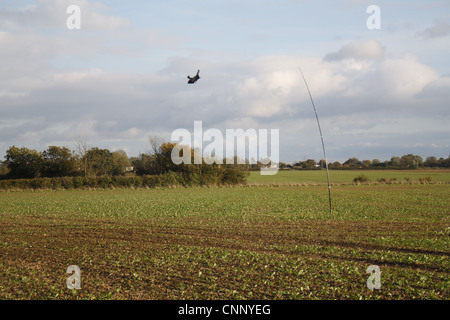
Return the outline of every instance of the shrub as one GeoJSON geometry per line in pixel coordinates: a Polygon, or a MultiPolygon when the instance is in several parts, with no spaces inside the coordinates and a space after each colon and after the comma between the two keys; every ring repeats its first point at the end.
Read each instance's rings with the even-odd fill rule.
{"type": "Polygon", "coordinates": [[[1,189],[5,190],[12,189],[12,187],[11,180],[0,180],[0,189],[1,189]]]}
{"type": "Polygon", "coordinates": [[[128,185],[128,186],[137,187],[142,187],[143,185],[143,179],[140,177],[131,177],[127,179],[128,185]]]}
{"type": "Polygon", "coordinates": [[[36,178],[34,179],[30,179],[30,186],[35,189],[53,189],[53,179],[49,178],[36,178]]]}
{"type": "Polygon", "coordinates": [[[141,184],[143,187],[154,187],[156,185],[155,181],[154,176],[150,175],[146,175],[138,177],[141,178],[142,181],[141,184]]]}
{"type": "Polygon", "coordinates": [[[92,177],[85,177],[83,180],[83,185],[81,186],[92,187],[96,187],[98,186],[97,179],[92,177]]]}
{"type": "Polygon", "coordinates": [[[360,175],[356,177],[355,177],[353,181],[355,181],[353,182],[357,184],[360,183],[366,183],[370,182],[370,178],[365,175],[360,175]]]}
{"type": "Polygon", "coordinates": [[[389,180],[388,183],[389,184],[396,184],[397,183],[397,179],[395,178],[393,178],[389,180]]]}
{"type": "Polygon", "coordinates": [[[152,188],[157,187],[194,186],[205,185],[203,186],[218,185],[245,184],[249,172],[237,167],[229,167],[220,171],[215,168],[204,167],[202,171],[198,168],[185,172],[174,172],[170,171],[166,173],[157,175],[131,176],[121,176],[83,177],[79,176],[69,177],[38,178],[28,179],[10,179],[0,180],[0,189],[4,190],[15,189],[63,189],[102,188],[135,188],[143,187],[152,188]]]}
{"type": "Polygon", "coordinates": [[[226,169],[222,178],[221,183],[225,185],[236,184],[245,184],[246,182],[246,178],[249,174],[249,172],[247,171],[242,170],[242,169],[238,167],[236,168],[228,168],[226,169]]]}
{"type": "Polygon", "coordinates": [[[182,175],[183,174],[170,171],[168,173],[162,174],[158,176],[159,178],[159,186],[163,187],[176,186],[184,186],[184,180],[182,175]]]}
{"type": "Polygon", "coordinates": [[[115,176],[111,178],[111,182],[112,186],[117,187],[130,187],[131,185],[131,181],[129,178],[122,176],[115,176]]]}
{"type": "Polygon", "coordinates": [[[74,179],[76,178],[68,177],[64,177],[60,178],[60,183],[62,188],[68,189],[72,189],[74,186],[74,179]]]}
{"type": "Polygon", "coordinates": [[[99,182],[97,182],[99,186],[99,187],[106,188],[107,188],[113,185],[113,182],[111,178],[107,176],[103,177],[99,177],[97,181],[99,182]]]}
{"type": "Polygon", "coordinates": [[[74,177],[72,180],[72,184],[74,188],[79,188],[83,187],[84,183],[84,178],[82,177],[74,177]]]}
{"type": "Polygon", "coordinates": [[[432,178],[431,176],[427,176],[425,177],[420,177],[419,180],[420,183],[423,184],[431,183],[433,179],[432,178]]]}

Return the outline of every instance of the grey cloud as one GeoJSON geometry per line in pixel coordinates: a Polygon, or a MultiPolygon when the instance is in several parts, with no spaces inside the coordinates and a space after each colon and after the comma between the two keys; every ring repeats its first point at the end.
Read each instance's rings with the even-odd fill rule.
{"type": "MultiPolygon", "coordinates": [[[[186,75],[169,64],[164,69],[173,71],[145,75],[118,73],[95,70],[73,73],[59,73],[45,80],[29,83],[27,98],[17,97],[2,98],[2,112],[10,121],[18,123],[14,128],[3,126],[2,135],[11,145],[21,141],[38,141],[43,144],[53,141],[66,141],[70,144],[74,136],[86,134],[91,141],[103,141],[106,147],[126,149],[137,152],[149,133],[168,133],[177,128],[192,130],[194,120],[202,120],[205,127],[223,129],[232,127],[280,128],[283,152],[287,158],[296,148],[285,143],[292,140],[295,145],[305,138],[303,145],[309,145],[303,152],[316,152],[317,129],[307,93],[296,68],[286,69],[290,64],[296,66],[300,61],[294,57],[284,66],[288,57],[273,57],[262,57],[250,63],[243,62],[236,64],[206,63],[200,81],[191,87],[186,84],[186,75]],[[29,126],[32,118],[39,119],[35,126],[29,126]],[[298,135],[298,139],[289,139],[290,134],[298,135]],[[270,113],[269,117],[261,117],[266,112],[270,113]],[[242,74],[242,64],[247,65],[242,74]],[[24,137],[23,132],[30,134],[24,137]]],[[[422,112],[423,108],[410,108],[415,96],[402,100],[395,99],[395,90],[390,96],[379,98],[384,92],[376,85],[379,80],[389,76],[389,69],[374,65],[362,66],[374,70],[355,78],[354,71],[347,73],[345,65],[317,61],[309,63],[308,76],[320,117],[323,122],[323,129],[331,148],[336,148],[352,134],[356,146],[362,133],[351,133],[376,130],[388,120],[400,117],[388,110],[407,111],[410,116],[422,112]],[[342,87],[330,90],[334,80],[344,78],[342,87]],[[337,73],[341,77],[333,79],[337,73]]],[[[376,142],[387,131],[380,129],[381,133],[367,135],[367,141],[376,142]]],[[[186,60],[184,64],[177,64],[177,68],[187,69],[197,63],[186,60]]],[[[333,159],[344,153],[337,150],[333,159]]],[[[400,75],[391,81],[403,81],[400,75]]],[[[411,71],[416,64],[412,63],[407,69],[411,71]]],[[[394,59],[388,66],[397,65],[394,59]]],[[[398,73],[405,68],[395,69],[398,73]]],[[[441,104],[445,101],[433,102],[441,104]]]]}
{"type": "Polygon", "coordinates": [[[417,98],[424,98],[432,99],[438,97],[447,99],[447,101],[450,100],[450,76],[443,76],[438,79],[434,81],[430,82],[417,94],[417,98]]]}
{"type": "Polygon", "coordinates": [[[348,59],[365,60],[371,60],[380,61],[385,58],[385,49],[378,41],[374,40],[368,40],[364,41],[359,41],[351,42],[340,49],[336,52],[333,52],[326,55],[324,59],[328,61],[340,61],[348,59]]]}
{"type": "Polygon", "coordinates": [[[450,24],[447,23],[443,21],[436,21],[434,25],[425,29],[422,31],[416,33],[416,37],[417,36],[424,39],[430,39],[437,38],[446,37],[450,35],[450,24]]]}

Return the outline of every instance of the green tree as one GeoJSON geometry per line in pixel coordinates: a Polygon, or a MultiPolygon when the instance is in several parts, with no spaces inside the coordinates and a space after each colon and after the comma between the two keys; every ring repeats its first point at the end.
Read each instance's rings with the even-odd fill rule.
{"type": "Polygon", "coordinates": [[[345,166],[347,166],[351,168],[359,168],[361,165],[361,163],[359,159],[354,157],[349,159],[342,164],[345,166]]]}
{"type": "Polygon", "coordinates": [[[126,169],[126,168],[131,166],[131,163],[125,151],[121,150],[117,151],[112,152],[112,172],[110,172],[114,175],[121,175],[125,173],[126,169]]]}
{"type": "Polygon", "coordinates": [[[378,159],[373,159],[372,162],[371,166],[374,167],[380,167],[381,165],[381,161],[378,159]]]}
{"type": "Polygon", "coordinates": [[[435,157],[433,156],[429,156],[431,157],[427,157],[425,163],[423,164],[427,167],[433,168],[434,167],[438,167],[439,165],[438,159],[435,157]]]}
{"type": "Polygon", "coordinates": [[[391,167],[398,168],[400,167],[400,162],[401,158],[399,157],[392,157],[389,164],[390,164],[391,167]]]}
{"type": "Polygon", "coordinates": [[[158,174],[156,170],[156,165],[155,158],[151,155],[143,153],[139,155],[139,157],[132,158],[131,163],[134,168],[137,175],[143,175],[158,174]]]}
{"type": "Polygon", "coordinates": [[[101,149],[97,147],[95,147],[88,150],[84,156],[86,159],[82,159],[82,163],[87,163],[88,166],[86,172],[87,176],[94,176],[111,175],[113,167],[113,158],[112,154],[109,150],[105,149],[101,149]]]}
{"type": "MultiPolygon", "coordinates": [[[[158,168],[158,171],[161,173],[169,172],[170,171],[177,172],[184,171],[185,164],[177,165],[173,163],[172,158],[172,151],[176,144],[174,143],[166,142],[161,145],[155,155],[158,168]]],[[[193,161],[193,155],[191,149],[191,164],[193,161]]]]}
{"type": "Polygon", "coordinates": [[[322,159],[319,161],[319,166],[322,168],[326,168],[326,161],[322,159]]]}
{"type": "Polygon", "coordinates": [[[408,155],[403,155],[400,159],[400,167],[405,168],[413,169],[416,168],[423,166],[423,160],[421,156],[410,154],[406,154],[408,155]]]}
{"type": "Polygon", "coordinates": [[[167,142],[161,144],[152,150],[152,154],[142,154],[137,158],[132,159],[132,163],[138,175],[153,175],[176,173],[181,174],[186,184],[227,184],[244,183],[247,176],[249,167],[248,163],[244,164],[237,164],[236,156],[232,164],[216,164],[218,163],[207,164],[204,158],[201,164],[195,164],[194,161],[196,151],[189,148],[185,150],[179,149],[179,156],[182,157],[184,152],[189,152],[190,156],[190,164],[185,163],[175,164],[172,160],[172,151],[178,144],[167,142]]]}
{"type": "Polygon", "coordinates": [[[42,176],[51,177],[57,177],[72,176],[76,171],[76,159],[73,155],[70,149],[66,147],[49,146],[47,150],[43,151],[42,154],[44,161],[42,171],[42,176]]]}
{"type": "MultiPolygon", "coordinates": [[[[156,145],[152,144],[153,149],[150,152],[152,153],[142,154],[137,158],[133,159],[132,165],[135,167],[136,174],[141,175],[157,175],[169,172],[169,171],[176,172],[181,172],[186,171],[186,164],[177,165],[172,162],[171,153],[176,144],[168,142],[169,143],[163,143],[156,145]]],[[[191,159],[191,163],[193,163],[193,156],[191,159]]]]}
{"type": "Polygon", "coordinates": [[[446,168],[450,167],[450,155],[448,158],[443,160],[442,163],[443,164],[439,164],[443,167],[447,167],[446,168]]]}
{"type": "Polygon", "coordinates": [[[300,161],[299,164],[302,168],[307,169],[311,169],[315,168],[316,164],[317,164],[315,160],[313,159],[308,159],[305,161],[300,161]]]}
{"type": "Polygon", "coordinates": [[[334,162],[331,164],[329,166],[330,169],[340,169],[342,168],[342,164],[338,161],[337,161],[335,162],[334,162]]]}
{"type": "Polygon", "coordinates": [[[43,167],[44,159],[41,153],[35,150],[26,148],[25,147],[19,148],[12,146],[6,152],[5,158],[9,169],[8,178],[34,178],[40,176],[43,167]]]}
{"type": "Polygon", "coordinates": [[[249,169],[249,170],[254,171],[259,171],[261,169],[262,165],[261,161],[257,160],[256,163],[254,163],[250,164],[249,169]]]}
{"type": "Polygon", "coordinates": [[[279,168],[281,169],[285,169],[289,167],[288,166],[286,163],[282,162],[279,163],[279,168]]]}
{"type": "Polygon", "coordinates": [[[363,160],[361,163],[361,164],[363,168],[367,168],[371,167],[372,163],[372,161],[370,160],[363,160]]]}
{"type": "Polygon", "coordinates": [[[0,160],[0,176],[6,176],[9,172],[11,170],[9,170],[6,162],[0,160]]]}

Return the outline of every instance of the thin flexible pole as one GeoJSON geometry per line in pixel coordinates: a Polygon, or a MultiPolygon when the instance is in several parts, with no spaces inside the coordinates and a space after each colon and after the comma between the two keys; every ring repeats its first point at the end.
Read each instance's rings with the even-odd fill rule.
{"type": "Polygon", "coordinates": [[[328,168],[328,163],[326,155],[323,137],[320,125],[319,120],[314,102],[311,94],[306,80],[301,69],[299,66],[299,70],[305,83],[307,90],[309,94],[310,98],[315,114],[318,126],[322,144],[323,152],[325,160],[326,170],[327,179],[328,187],[329,203],[330,215],[332,212],[331,191],[331,187],[330,182],[328,168]]]}

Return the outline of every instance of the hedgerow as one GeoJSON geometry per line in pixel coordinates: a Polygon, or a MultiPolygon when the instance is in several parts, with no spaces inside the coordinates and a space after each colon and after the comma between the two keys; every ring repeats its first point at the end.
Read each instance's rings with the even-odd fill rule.
{"type": "Polygon", "coordinates": [[[85,189],[130,188],[139,188],[144,187],[148,188],[163,187],[182,187],[210,185],[246,184],[246,179],[247,173],[235,170],[231,170],[218,179],[212,179],[208,175],[189,174],[178,172],[170,172],[158,175],[128,176],[112,176],[82,177],[78,176],[74,177],[36,178],[30,179],[10,179],[0,180],[0,190],[14,190],[37,189],[57,190],[62,189],[85,189]]]}

